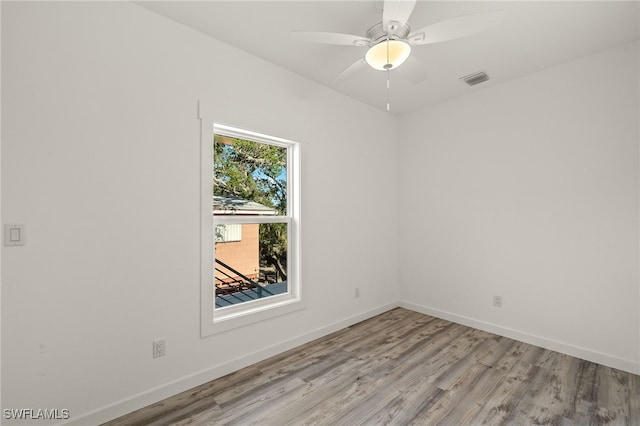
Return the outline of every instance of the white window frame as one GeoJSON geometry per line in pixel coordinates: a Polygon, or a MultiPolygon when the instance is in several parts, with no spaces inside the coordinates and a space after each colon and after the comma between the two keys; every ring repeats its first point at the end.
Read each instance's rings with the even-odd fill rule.
{"type": "Polygon", "coordinates": [[[201,133],[201,335],[204,337],[299,310],[305,307],[302,297],[300,266],[300,143],[285,139],[221,124],[200,105],[201,133]],[[231,216],[213,215],[212,205],[213,133],[287,148],[287,216],[231,216]],[[287,292],[277,295],[220,308],[215,308],[214,271],[215,224],[244,224],[246,223],[287,223],[287,292]]]}

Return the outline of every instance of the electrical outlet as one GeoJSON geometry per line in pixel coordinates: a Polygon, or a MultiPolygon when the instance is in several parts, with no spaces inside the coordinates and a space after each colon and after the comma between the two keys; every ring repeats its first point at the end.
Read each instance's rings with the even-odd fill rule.
{"type": "Polygon", "coordinates": [[[493,306],[496,307],[502,307],[502,298],[503,297],[494,295],[493,298],[493,306]]]}
{"type": "Polygon", "coordinates": [[[166,344],[165,339],[163,339],[159,340],[153,341],[153,358],[156,358],[165,356],[166,352],[166,344]]]}
{"type": "Polygon", "coordinates": [[[359,298],[360,296],[360,290],[359,288],[355,288],[355,291],[354,292],[355,298],[359,298]]]}

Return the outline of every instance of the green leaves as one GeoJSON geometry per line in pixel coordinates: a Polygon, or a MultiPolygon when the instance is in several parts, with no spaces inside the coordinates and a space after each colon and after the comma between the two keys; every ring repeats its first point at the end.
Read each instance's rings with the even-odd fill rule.
{"type": "Polygon", "coordinates": [[[286,215],[286,195],[287,181],[286,176],[287,154],[286,148],[247,140],[237,139],[219,135],[214,135],[214,195],[237,196],[249,200],[257,202],[277,210],[279,214],[286,215]]]}

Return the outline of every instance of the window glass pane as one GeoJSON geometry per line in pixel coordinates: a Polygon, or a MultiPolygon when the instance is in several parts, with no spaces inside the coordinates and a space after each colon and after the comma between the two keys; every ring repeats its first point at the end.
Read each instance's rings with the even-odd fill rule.
{"type": "Polygon", "coordinates": [[[265,224],[251,223],[239,224],[241,240],[223,242],[216,240],[215,246],[215,272],[214,277],[217,308],[259,299],[288,292],[287,275],[287,250],[288,246],[287,229],[287,223],[269,223],[265,224]]]}
{"type": "Polygon", "coordinates": [[[214,139],[214,166],[213,175],[214,215],[287,215],[287,148],[274,145],[215,134],[214,139]]]}

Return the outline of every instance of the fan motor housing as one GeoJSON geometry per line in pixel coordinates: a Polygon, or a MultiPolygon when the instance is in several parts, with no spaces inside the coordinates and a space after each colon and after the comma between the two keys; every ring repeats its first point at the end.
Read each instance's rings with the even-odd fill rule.
{"type": "Polygon", "coordinates": [[[389,39],[398,40],[396,39],[406,40],[406,39],[410,32],[410,28],[408,24],[406,24],[399,26],[389,35],[384,29],[384,25],[382,22],[375,25],[368,29],[365,36],[371,40],[371,45],[375,45],[382,41],[389,39]]]}

